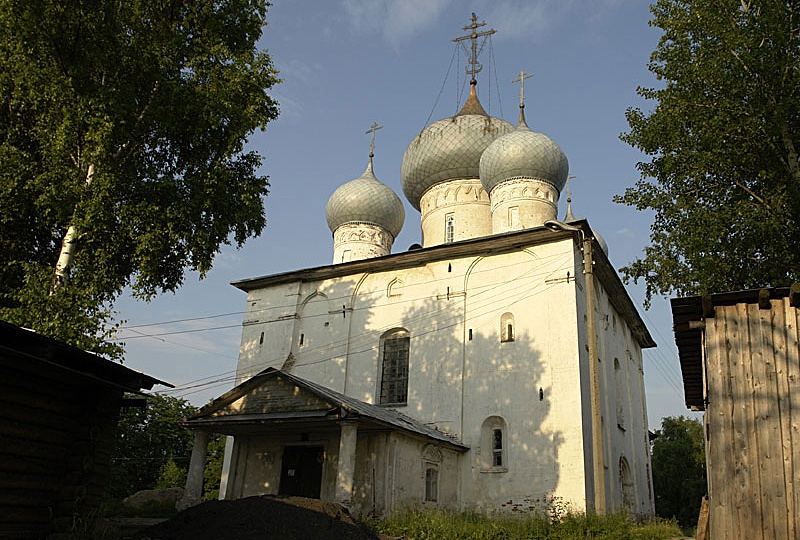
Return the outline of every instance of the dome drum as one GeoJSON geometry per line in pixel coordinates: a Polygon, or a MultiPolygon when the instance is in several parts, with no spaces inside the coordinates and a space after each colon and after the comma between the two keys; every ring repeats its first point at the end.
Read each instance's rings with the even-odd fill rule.
{"type": "Polygon", "coordinates": [[[423,247],[429,247],[441,244],[491,235],[492,229],[489,199],[478,179],[466,179],[462,180],[453,180],[435,185],[424,193],[421,200],[422,213],[421,220],[423,247]]]}
{"type": "Polygon", "coordinates": [[[517,179],[502,182],[494,188],[491,195],[492,232],[496,234],[542,226],[546,220],[557,219],[557,209],[558,193],[553,185],[545,182],[517,179]]]}

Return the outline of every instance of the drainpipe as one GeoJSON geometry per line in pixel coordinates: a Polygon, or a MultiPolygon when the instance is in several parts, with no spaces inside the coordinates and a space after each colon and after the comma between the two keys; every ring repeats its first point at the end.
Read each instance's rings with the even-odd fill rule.
{"type": "Polygon", "coordinates": [[[573,226],[554,220],[548,220],[544,224],[549,230],[557,232],[561,231],[576,233],[580,238],[582,245],[586,300],[590,386],[591,427],[594,495],[594,510],[599,514],[605,513],[606,507],[604,451],[600,394],[599,349],[597,341],[595,307],[596,298],[593,271],[592,237],[587,237],[582,228],[573,226]]]}

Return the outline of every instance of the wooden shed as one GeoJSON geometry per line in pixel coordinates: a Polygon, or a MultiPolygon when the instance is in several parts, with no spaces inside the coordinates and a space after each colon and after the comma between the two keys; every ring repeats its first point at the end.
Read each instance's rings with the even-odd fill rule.
{"type": "Polygon", "coordinates": [[[171,385],[90,353],[4,322],[0,320],[0,538],[28,538],[79,537],[86,525],[86,519],[98,505],[105,487],[114,440],[114,432],[125,393],[151,389],[156,384],[171,385]]]}
{"type": "Polygon", "coordinates": [[[704,412],[709,500],[709,533],[712,540],[734,538],[750,540],[800,539],[800,382],[799,326],[800,287],[751,290],[677,299],[671,301],[676,342],[678,346],[687,407],[704,412]]]}

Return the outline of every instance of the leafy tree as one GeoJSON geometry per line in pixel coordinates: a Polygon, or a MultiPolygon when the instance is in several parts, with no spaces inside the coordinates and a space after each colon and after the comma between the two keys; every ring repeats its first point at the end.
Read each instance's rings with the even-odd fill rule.
{"type": "Polygon", "coordinates": [[[203,500],[215,500],[219,497],[222,469],[226,439],[225,435],[215,434],[211,434],[207,448],[206,465],[204,471],[203,500]]]}
{"type": "Polygon", "coordinates": [[[648,67],[664,85],[659,88],[638,88],[639,95],[656,102],[651,112],[630,108],[626,115],[631,130],[621,136],[622,140],[643,151],[651,160],[637,164],[643,178],[615,201],[654,212],[650,244],[643,256],[622,270],[629,279],[646,281],[648,303],[653,294],[699,294],[724,290],[786,285],[800,278],[800,166],[798,159],[800,112],[800,6],[797,2],[770,0],[657,0],[653,6],[651,24],[664,31],[648,67]]]}
{"type": "Polygon", "coordinates": [[[679,416],[663,418],[661,426],[653,445],[652,454],[652,470],[655,498],[655,507],[657,515],[666,518],[676,518],[683,530],[696,526],[702,498],[707,492],[707,486],[703,426],[699,421],[679,416]]]}
{"type": "Polygon", "coordinates": [[[267,0],[0,0],[0,229],[0,317],[93,351],[119,356],[121,350],[108,342],[113,302],[127,285],[142,299],[180,287],[187,269],[207,273],[222,244],[234,243],[237,247],[263,230],[265,219],[262,199],[267,193],[267,177],[257,173],[261,156],[244,148],[247,136],[277,116],[277,105],[266,93],[278,80],[269,55],[255,47],[265,24],[267,0]]]}
{"type": "Polygon", "coordinates": [[[153,489],[160,484],[174,483],[185,476],[191,456],[193,436],[191,432],[182,425],[182,420],[197,410],[185,400],[157,394],[147,397],[147,408],[130,408],[123,412],[118,423],[116,445],[112,456],[109,495],[114,498],[122,498],[144,489],[153,489]]]}

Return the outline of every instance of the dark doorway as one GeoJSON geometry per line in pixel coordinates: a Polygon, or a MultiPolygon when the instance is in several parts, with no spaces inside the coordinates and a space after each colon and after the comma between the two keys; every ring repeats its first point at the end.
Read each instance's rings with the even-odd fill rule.
{"type": "Polygon", "coordinates": [[[281,477],[279,489],[279,494],[299,496],[311,498],[320,498],[322,474],[322,466],[324,459],[324,449],[320,446],[286,446],[283,451],[281,477]]]}

